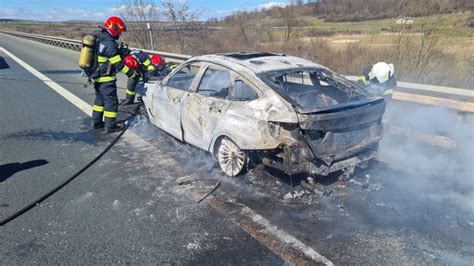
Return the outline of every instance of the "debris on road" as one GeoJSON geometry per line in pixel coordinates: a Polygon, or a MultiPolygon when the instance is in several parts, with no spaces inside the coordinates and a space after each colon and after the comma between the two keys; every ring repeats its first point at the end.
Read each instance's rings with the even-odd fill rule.
{"type": "Polygon", "coordinates": [[[188,176],[181,177],[176,180],[176,181],[179,186],[184,185],[186,185],[194,182],[207,180],[209,179],[204,178],[200,178],[194,175],[186,175],[188,176]]]}
{"type": "Polygon", "coordinates": [[[283,199],[287,200],[290,199],[297,199],[303,197],[305,195],[305,191],[295,191],[292,193],[293,192],[289,192],[283,196],[283,199]]]}
{"type": "Polygon", "coordinates": [[[332,190],[321,190],[316,187],[316,184],[313,178],[311,177],[309,177],[305,180],[307,181],[303,180],[300,183],[301,186],[308,191],[314,194],[322,196],[329,196],[332,194],[332,190]]]}
{"type": "Polygon", "coordinates": [[[212,190],[199,200],[195,203],[201,203],[203,201],[215,191],[216,191],[219,186],[220,186],[220,182],[217,182],[213,188],[212,190]]]}
{"type": "Polygon", "coordinates": [[[474,228],[474,222],[468,221],[466,222],[469,227],[474,228]]]}
{"type": "Polygon", "coordinates": [[[364,182],[360,182],[354,179],[350,179],[349,182],[354,184],[360,187],[360,188],[367,189],[369,187],[369,183],[368,181],[364,182]]]}

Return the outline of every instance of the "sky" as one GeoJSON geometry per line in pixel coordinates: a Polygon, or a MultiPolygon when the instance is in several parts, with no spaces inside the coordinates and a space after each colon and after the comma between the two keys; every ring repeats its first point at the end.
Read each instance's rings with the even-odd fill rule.
{"type": "MultiPolygon", "coordinates": [[[[0,0],[0,18],[13,19],[25,19],[49,21],[88,20],[102,20],[111,15],[119,15],[118,11],[122,1],[120,0],[57,0],[0,0]]],[[[278,5],[285,5],[289,0],[188,0],[190,7],[195,11],[199,12],[204,20],[211,17],[223,17],[239,10],[251,10],[278,5]]],[[[155,0],[156,6],[161,7],[160,0],[155,0]]]]}

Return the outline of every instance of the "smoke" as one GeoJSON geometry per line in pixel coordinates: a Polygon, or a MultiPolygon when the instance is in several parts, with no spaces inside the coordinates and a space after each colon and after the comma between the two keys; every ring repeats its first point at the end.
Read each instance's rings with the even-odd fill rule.
{"type": "Polygon", "coordinates": [[[462,116],[454,111],[441,107],[414,106],[398,103],[392,103],[386,111],[390,121],[385,126],[385,135],[379,146],[378,160],[387,163],[389,167],[396,168],[407,174],[411,178],[401,179],[401,182],[406,182],[411,189],[416,189],[432,199],[442,201],[448,200],[469,211],[474,211],[474,120],[472,116],[462,116]]]}
{"type": "MultiPolygon", "coordinates": [[[[405,177],[400,177],[399,182],[406,183],[406,187],[417,192],[421,192],[424,196],[437,201],[450,201],[465,210],[470,212],[474,211],[474,120],[472,116],[463,116],[452,110],[441,107],[416,106],[397,102],[392,102],[388,107],[387,112],[388,122],[385,126],[385,134],[383,139],[380,143],[377,159],[383,162],[390,168],[400,170],[405,177]]],[[[256,189],[238,179],[226,177],[220,170],[216,160],[210,155],[205,152],[177,140],[163,132],[153,125],[143,116],[139,116],[132,124],[132,129],[135,133],[156,146],[159,150],[170,154],[186,169],[201,176],[239,187],[255,195],[256,189]]]]}

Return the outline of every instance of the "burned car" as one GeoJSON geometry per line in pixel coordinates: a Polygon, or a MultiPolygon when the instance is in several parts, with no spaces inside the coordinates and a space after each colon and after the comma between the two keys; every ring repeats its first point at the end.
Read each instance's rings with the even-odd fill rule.
{"type": "Polygon", "coordinates": [[[385,109],[383,98],[372,95],[356,84],[323,66],[301,58],[271,53],[241,53],[206,55],[192,58],[183,63],[164,79],[154,84],[150,83],[146,84],[146,94],[143,98],[151,123],[178,139],[207,151],[215,156],[223,172],[230,176],[236,176],[244,170],[251,157],[266,165],[276,168],[288,174],[304,172],[309,174],[324,175],[340,170],[351,169],[373,158],[382,137],[382,126],[381,119],[385,109]]]}

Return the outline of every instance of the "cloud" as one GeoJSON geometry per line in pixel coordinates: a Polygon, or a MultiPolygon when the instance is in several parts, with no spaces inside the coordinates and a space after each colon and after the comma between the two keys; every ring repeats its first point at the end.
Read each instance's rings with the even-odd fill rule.
{"type": "Polygon", "coordinates": [[[153,14],[153,13],[157,14],[161,12],[161,9],[152,5],[139,5],[133,6],[121,5],[121,6],[117,8],[119,14],[120,13],[127,13],[132,15],[135,14],[137,15],[142,14],[153,14]]]}
{"type": "Polygon", "coordinates": [[[275,7],[284,7],[290,4],[286,2],[272,2],[274,1],[263,4],[257,6],[257,9],[267,9],[265,10],[271,9],[275,7]]]}
{"type": "Polygon", "coordinates": [[[67,8],[59,9],[55,8],[49,9],[45,11],[41,10],[33,10],[22,8],[0,8],[0,18],[11,19],[35,20],[50,21],[57,21],[80,20],[103,20],[112,15],[118,15],[118,8],[110,8],[104,11],[98,11],[76,8],[67,8]]]}
{"type": "MultiPolygon", "coordinates": [[[[121,6],[111,7],[104,10],[96,10],[77,8],[50,8],[43,10],[39,10],[31,8],[0,8],[0,18],[13,19],[35,20],[50,21],[86,20],[97,21],[101,21],[112,15],[119,15],[125,11],[137,12],[144,11],[148,12],[154,8],[150,5],[134,6],[119,5],[121,6]]],[[[265,9],[270,9],[276,7],[283,7],[290,4],[287,2],[278,0],[256,5],[251,1],[242,1],[238,7],[231,6],[227,9],[204,8],[201,13],[201,17],[200,18],[204,20],[210,17],[217,17],[221,18],[232,14],[239,11],[252,11],[256,9],[260,10],[265,9]]],[[[161,13],[162,9],[155,7],[156,13],[161,13]]]]}
{"type": "Polygon", "coordinates": [[[203,15],[204,15],[203,19],[206,19],[212,17],[222,18],[233,14],[236,13],[244,11],[265,10],[271,9],[275,7],[284,7],[290,4],[291,3],[285,2],[277,2],[273,1],[262,4],[257,5],[249,3],[246,1],[242,1],[241,5],[237,8],[223,9],[206,9],[203,15]]]}

